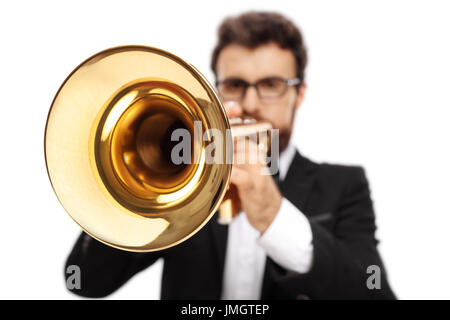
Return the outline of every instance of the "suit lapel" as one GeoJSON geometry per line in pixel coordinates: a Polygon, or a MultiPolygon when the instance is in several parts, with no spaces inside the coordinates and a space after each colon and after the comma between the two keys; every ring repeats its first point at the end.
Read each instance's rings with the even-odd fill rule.
{"type": "Polygon", "coordinates": [[[308,196],[315,179],[316,169],[318,165],[304,157],[297,151],[285,178],[280,184],[280,190],[283,196],[296,206],[299,210],[304,211],[308,196]]]}

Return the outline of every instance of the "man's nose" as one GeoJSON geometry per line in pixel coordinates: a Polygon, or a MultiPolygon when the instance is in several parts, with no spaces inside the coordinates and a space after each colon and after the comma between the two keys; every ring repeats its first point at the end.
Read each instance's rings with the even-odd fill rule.
{"type": "Polygon", "coordinates": [[[253,114],[257,112],[258,108],[259,101],[259,97],[257,91],[255,87],[251,86],[252,87],[248,87],[243,98],[242,99],[241,103],[243,111],[248,114],[253,114]]]}

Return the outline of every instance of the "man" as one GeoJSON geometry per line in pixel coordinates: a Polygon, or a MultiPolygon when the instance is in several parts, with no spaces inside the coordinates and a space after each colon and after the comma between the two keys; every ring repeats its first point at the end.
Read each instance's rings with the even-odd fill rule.
{"type": "Polygon", "coordinates": [[[257,119],[270,121],[274,127],[280,130],[280,146],[279,173],[277,177],[261,174],[262,163],[233,165],[231,182],[236,185],[242,204],[242,211],[229,226],[219,225],[215,216],[193,237],[172,248],[154,253],[132,253],[113,249],[94,240],[85,234],[81,235],[67,261],[67,265],[76,264],[82,269],[81,289],[72,290],[77,294],[90,297],[100,297],[112,293],[134,275],[160,258],[164,258],[164,266],[161,295],[163,299],[366,299],[374,298],[383,299],[396,298],[389,286],[381,259],[377,250],[375,218],[367,181],[362,168],[314,163],[302,156],[290,142],[295,112],[301,104],[306,90],[304,71],[306,64],[306,52],[300,32],[290,21],[278,14],[250,12],[224,21],[219,30],[219,40],[213,54],[212,68],[216,75],[218,92],[225,103],[233,102],[227,110],[229,116],[250,116],[257,119]]]}

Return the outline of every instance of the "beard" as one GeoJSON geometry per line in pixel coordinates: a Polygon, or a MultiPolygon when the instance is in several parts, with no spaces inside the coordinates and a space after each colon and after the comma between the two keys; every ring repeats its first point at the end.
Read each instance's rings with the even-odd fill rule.
{"type": "Polygon", "coordinates": [[[278,129],[279,131],[279,153],[283,152],[287,147],[290,141],[291,136],[292,134],[294,121],[295,117],[295,113],[296,109],[294,107],[292,110],[291,120],[290,123],[282,127],[277,126],[269,119],[262,118],[260,114],[252,114],[244,112],[242,115],[244,117],[249,117],[253,118],[257,121],[261,121],[268,122],[272,125],[273,129],[278,129]]]}
{"type": "Polygon", "coordinates": [[[289,143],[292,133],[292,124],[290,127],[286,128],[279,128],[279,152],[282,153],[287,147],[289,143]]]}

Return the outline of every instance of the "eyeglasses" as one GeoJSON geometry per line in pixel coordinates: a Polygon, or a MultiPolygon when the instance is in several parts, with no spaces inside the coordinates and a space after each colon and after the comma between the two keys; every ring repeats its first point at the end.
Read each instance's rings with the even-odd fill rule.
{"type": "Polygon", "coordinates": [[[216,86],[220,94],[224,100],[236,100],[238,101],[243,99],[248,88],[254,86],[260,99],[269,100],[279,98],[284,95],[289,87],[299,85],[301,82],[299,78],[287,79],[276,77],[270,77],[268,78],[261,79],[253,83],[249,83],[244,80],[237,78],[231,78],[216,82],[216,86]]]}

